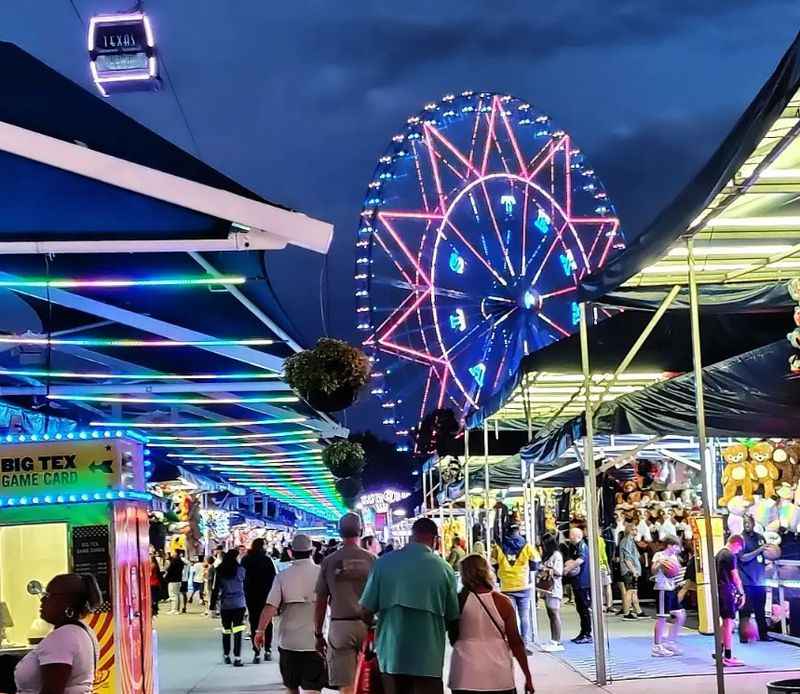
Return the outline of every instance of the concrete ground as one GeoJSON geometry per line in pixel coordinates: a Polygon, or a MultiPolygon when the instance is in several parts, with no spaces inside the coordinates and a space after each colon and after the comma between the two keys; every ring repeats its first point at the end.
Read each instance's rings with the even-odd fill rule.
{"type": "MultiPolygon", "coordinates": [[[[246,666],[240,669],[222,664],[220,624],[196,612],[183,615],[162,615],[156,619],[158,638],[158,671],[161,694],[217,694],[223,692],[234,694],[283,691],[276,662],[254,665],[250,663],[252,653],[249,640],[244,641],[243,654],[246,666]]],[[[661,677],[656,679],[618,681],[601,688],[593,684],[560,658],[537,652],[532,658],[536,691],[542,694],[590,694],[594,692],[608,692],[612,694],[676,694],[716,692],[712,666],[704,676],[661,677]]],[[[732,672],[726,675],[726,694],[760,694],[766,691],[766,682],[800,676],[800,648],[796,657],[789,662],[776,663],[776,669],[795,666],[798,672],[756,672],[750,673],[732,672]]],[[[573,618],[568,605],[565,610],[566,625],[565,636],[572,636],[573,618]]],[[[652,620],[643,620],[637,629],[643,633],[652,627],[652,620]]],[[[638,625],[634,624],[621,627],[627,636],[638,625]]],[[[612,621],[612,635],[616,636],[617,628],[612,621]]],[[[741,657],[746,658],[747,651],[742,646],[741,657]]]]}

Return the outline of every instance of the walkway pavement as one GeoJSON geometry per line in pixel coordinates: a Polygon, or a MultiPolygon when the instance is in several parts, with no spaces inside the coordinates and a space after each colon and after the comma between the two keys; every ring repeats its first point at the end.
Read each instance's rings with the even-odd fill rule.
{"type": "MultiPolygon", "coordinates": [[[[173,616],[164,614],[157,619],[160,694],[241,694],[283,691],[276,662],[254,665],[250,663],[252,653],[249,641],[245,639],[243,653],[246,666],[241,668],[226,667],[221,661],[221,636],[218,622],[196,613],[173,616]]],[[[706,676],[619,681],[601,688],[589,682],[567,664],[552,655],[538,653],[532,657],[536,689],[539,694],[595,694],[599,692],[614,694],[679,694],[711,693],[716,690],[712,671],[706,676]]],[[[726,675],[726,694],[761,694],[766,692],[766,683],[773,680],[800,676],[798,673],[739,673],[726,675]]]]}

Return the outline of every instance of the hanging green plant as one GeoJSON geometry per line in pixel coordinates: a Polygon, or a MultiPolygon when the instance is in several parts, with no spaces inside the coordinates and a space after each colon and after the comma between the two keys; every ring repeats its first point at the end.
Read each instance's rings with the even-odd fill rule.
{"type": "Polygon", "coordinates": [[[351,509],[355,508],[359,497],[363,489],[362,481],[360,476],[351,476],[340,479],[336,479],[335,486],[343,502],[347,508],[351,509]]]}
{"type": "Polygon", "coordinates": [[[347,440],[340,440],[332,443],[325,448],[322,453],[322,461],[335,478],[347,478],[360,474],[365,465],[365,452],[360,443],[354,443],[347,440]]]}
{"type": "Polygon", "coordinates": [[[284,363],[284,375],[287,383],[316,409],[327,412],[334,412],[345,408],[353,403],[359,391],[369,380],[371,365],[369,360],[363,352],[343,341],[329,338],[320,338],[314,349],[300,352],[286,359],[284,363]]]}

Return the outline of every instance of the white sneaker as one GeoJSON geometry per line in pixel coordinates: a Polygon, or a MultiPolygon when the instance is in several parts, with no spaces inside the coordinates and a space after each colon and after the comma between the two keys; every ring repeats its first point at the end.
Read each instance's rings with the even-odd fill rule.
{"type": "Polygon", "coordinates": [[[670,657],[674,654],[661,644],[654,644],[651,650],[651,656],[656,657],[670,657]]]}
{"type": "Polygon", "coordinates": [[[667,641],[662,644],[666,650],[670,651],[671,655],[676,656],[683,655],[683,650],[679,647],[677,643],[673,641],[667,641]]]}

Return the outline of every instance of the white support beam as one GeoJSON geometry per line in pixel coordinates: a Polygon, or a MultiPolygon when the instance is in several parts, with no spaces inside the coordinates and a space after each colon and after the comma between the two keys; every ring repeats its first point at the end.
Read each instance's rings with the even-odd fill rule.
{"type": "MultiPolygon", "coordinates": [[[[333,235],[333,226],[298,212],[288,210],[177,176],[7,123],[0,121],[0,150],[148,197],[231,222],[244,228],[250,238],[249,249],[254,250],[262,247],[255,242],[261,236],[269,249],[292,244],[320,253],[327,253],[333,235]]],[[[186,241],[183,248],[174,250],[200,250],[194,242],[186,241]]],[[[15,250],[16,253],[35,252],[15,250]]]]}

